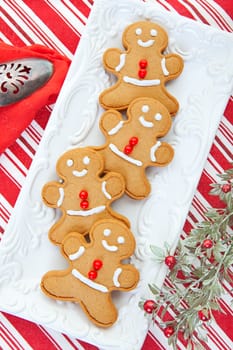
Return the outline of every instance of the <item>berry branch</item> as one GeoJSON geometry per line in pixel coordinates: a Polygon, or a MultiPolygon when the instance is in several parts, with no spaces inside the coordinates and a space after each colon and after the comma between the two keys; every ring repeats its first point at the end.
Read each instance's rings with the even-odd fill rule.
{"type": "Polygon", "coordinates": [[[232,232],[233,220],[233,199],[232,195],[233,181],[233,167],[220,175],[220,183],[212,184],[210,194],[217,196],[223,204],[223,208],[214,208],[210,209],[205,213],[206,219],[197,225],[185,238],[180,240],[174,254],[171,254],[170,247],[165,243],[164,249],[155,246],[151,246],[155,261],[162,264],[166,264],[169,269],[168,277],[160,290],[155,284],[148,285],[153,295],[153,299],[140,301],[139,305],[151,319],[161,327],[165,335],[168,339],[168,343],[175,349],[177,348],[178,337],[183,339],[186,343],[188,349],[205,349],[203,343],[207,342],[208,326],[214,319],[214,314],[216,310],[222,312],[219,300],[226,292],[224,288],[224,282],[233,283],[233,275],[231,271],[233,264],[233,236],[232,232]]]}

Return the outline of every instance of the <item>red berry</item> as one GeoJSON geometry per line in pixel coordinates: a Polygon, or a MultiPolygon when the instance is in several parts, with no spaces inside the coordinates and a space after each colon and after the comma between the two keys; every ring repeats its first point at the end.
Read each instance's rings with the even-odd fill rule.
{"type": "Polygon", "coordinates": [[[139,61],[139,65],[141,69],[145,69],[147,67],[148,63],[146,59],[143,59],[139,61]]]}
{"type": "Polygon", "coordinates": [[[173,256],[167,256],[165,259],[165,263],[169,268],[170,269],[171,269],[175,266],[176,262],[176,258],[173,256]]]}
{"type": "Polygon", "coordinates": [[[155,301],[151,300],[146,300],[144,303],[143,307],[145,311],[149,314],[151,314],[155,308],[155,301]]]}
{"type": "Polygon", "coordinates": [[[80,199],[87,199],[88,197],[88,192],[85,190],[81,190],[83,191],[80,191],[79,195],[80,199]]]}
{"type": "Polygon", "coordinates": [[[133,151],[133,147],[129,144],[125,146],[124,151],[125,154],[129,154],[133,151]]]}
{"type": "Polygon", "coordinates": [[[205,322],[209,320],[210,318],[210,314],[208,310],[201,310],[198,312],[198,316],[201,321],[205,322]]]}
{"type": "Polygon", "coordinates": [[[93,280],[97,278],[97,272],[93,270],[91,270],[90,272],[89,270],[88,277],[89,279],[93,280]]]}
{"type": "Polygon", "coordinates": [[[223,184],[221,188],[222,192],[226,193],[230,192],[231,188],[231,185],[229,184],[224,184],[224,186],[223,184]]]}
{"type": "Polygon", "coordinates": [[[102,268],[103,264],[104,263],[100,260],[96,259],[97,260],[94,260],[93,264],[93,268],[96,270],[98,270],[102,268]]]}
{"type": "Polygon", "coordinates": [[[148,72],[144,69],[140,69],[138,72],[138,74],[139,78],[144,79],[147,73],[148,72]]]}
{"type": "Polygon", "coordinates": [[[84,199],[84,200],[81,201],[80,206],[82,209],[87,209],[89,206],[89,202],[88,201],[84,199]]]}
{"type": "Polygon", "coordinates": [[[212,240],[208,239],[205,239],[202,244],[202,247],[206,249],[208,249],[212,248],[213,244],[212,240]]]}
{"type": "Polygon", "coordinates": [[[129,143],[132,147],[133,146],[137,145],[138,141],[138,138],[134,136],[130,138],[129,143]]]}
{"type": "Polygon", "coordinates": [[[173,326],[167,326],[164,330],[164,335],[168,338],[172,336],[174,334],[175,330],[173,326]]]}

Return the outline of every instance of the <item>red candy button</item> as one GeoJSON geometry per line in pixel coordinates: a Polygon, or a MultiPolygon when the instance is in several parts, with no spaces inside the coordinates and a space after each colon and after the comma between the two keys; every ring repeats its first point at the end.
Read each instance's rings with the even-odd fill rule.
{"type": "Polygon", "coordinates": [[[147,67],[148,63],[146,59],[143,59],[139,61],[139,64],[140,68],[145,69],[147,67]]]}
{"type": "Polygon", "coordinates": [[[100,260],[94,260],[93,264],[93,268],[98,271],[99,270],[102,268],[103,264],[104,263],[100,260]]]}
{"type": "Polygon", "coordinates": [[[126,145],[124,149],[124,153],[126,154],[130,154],[132,152],[133,148],[130,144],[128,145],[126,145]]]}
{"type": "Polygon", "coordinates": [[[88,197],[88,192],[85,190],[81,190],[83,191],[80,191],[79,195],[80,199],[87,199],[88,197]]]}
{"type": "Polygon", "coordinates": [[[131,137],[129,141],[129,143],[132,147],[133,146],[137,145],[138,141],[138,138],[136,137],[131,137]]]}
{"type": "Polygon", "coordinates": [[[88,277],[89,279],[93,280],[97,278],[97,272],[93,270],[91,270],[90,272],[89,270],[88,277]]]}
{"type": "Polygon", "coordinates": [[[144,79],[147,73],[148,72],[144,69],[140,69],[138,72],[138,74],[139,78],[144,79]]]}
{"type": "Polygon", "coordinates": [[[89,202],[88,201],[84,199],[84,200],[81,201],[80,206],[82,209],[87,209],[89,206],[89,202]]]}

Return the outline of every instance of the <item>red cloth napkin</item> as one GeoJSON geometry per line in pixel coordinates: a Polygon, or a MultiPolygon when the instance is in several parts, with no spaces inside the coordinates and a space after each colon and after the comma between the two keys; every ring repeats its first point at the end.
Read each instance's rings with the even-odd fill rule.
{"type": "MultiPolygon", "coordinates": [[[[53,73],[47,82],[30,95],[15,103],[5,106],[0,106],[0,153],[4,152],[4,149],[11,145],[21,133],[30,123],[41,108],[45,105],[54,103],[63,83],[65,77],[70,64],[70,60],[54,50],[41,45],[35,45],[20,47],[11,46],[1,42],[0,45],[0,66],[4,63],[20,59],[31,58],[37,58],[46,59],[52,63],[53,67],[53,73]]],[[[0,93],[4,91],[0,80],[0,93]]]]}

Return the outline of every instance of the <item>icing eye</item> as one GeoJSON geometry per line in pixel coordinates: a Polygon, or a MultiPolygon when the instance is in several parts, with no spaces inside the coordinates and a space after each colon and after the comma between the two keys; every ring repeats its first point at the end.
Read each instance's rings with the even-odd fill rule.
{"type": "Polygon", "coordinates": [[[119,244],[123,244],[125,241],[124,237],[123,236],[119,236],[117,239],[117,241],[119,244]]]}
{"type": "Polygon", "coordinates": [[[153,29],[150,31],[151,36],[155,37],[156,35],[157,37],[157,30],[153,29]]]}
{"type": "Polygon", "coordinates": [[[141,110],[143,113],[147,113],[149,110],[149,106],[147,105],[143,105],[141,110]]]}
{"type": "Polygon", "coordinates": [[[141,28],[137,28],[135,32],[137,36],[138,35],[141,35],[142,33],[142,29],[141,28]]]}
{"type": "Polygon", "coordinates": [[[68,167],[74,166],[73,165],[74,163],[72,159],[68,159],[66,163],[68,167]]]}
{"type": "Polygon", "coordinates": [[[90,162],[90,158],[87,156],[86,155],[83,159],[83,163],[86,165],[88,165],[90,162]]]}
{"type": "Polygon", "coordinates": [[[158,113],[154,116],[155,120],[160,121],[162,119],[162,115],[159,113],[158,113]]]}
{"type": "Polygon", "coordinates": [[[105,229],[103,233],[105,237],[106,235],[106,237],[109,236],[111,234],[111,230],[109,229],[105,229]]]}

